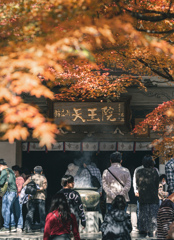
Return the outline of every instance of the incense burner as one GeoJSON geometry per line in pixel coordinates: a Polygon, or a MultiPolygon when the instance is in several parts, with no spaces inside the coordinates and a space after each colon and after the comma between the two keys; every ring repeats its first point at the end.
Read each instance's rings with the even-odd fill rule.
{"type": "Polygon", "coordinates": [[[100,199],[100,195],[97,191],[97,188],[92,188],[92,187],[90,188],[74,188],[74,190],[75,190],[80,194],[83,205],[86,210],[94,210],[95,208],[98,204],[100,199]]]}

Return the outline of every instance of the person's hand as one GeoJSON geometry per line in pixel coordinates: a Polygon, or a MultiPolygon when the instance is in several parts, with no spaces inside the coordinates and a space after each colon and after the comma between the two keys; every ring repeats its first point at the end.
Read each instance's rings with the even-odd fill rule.
{"type": "Polygon", "coordinates": [[[85,169],[87,166],[84,162],[83,165],[85,169]]]}
{"type": "Polygon", "coordinates": [[[102,192],[100,192],[100,198],[102,196],[102,192]]]}
{"type": "Polygon", "coordinates": [[[136,197],[139,197],[139,193],[137,191],[135,194],[136,197]]]}

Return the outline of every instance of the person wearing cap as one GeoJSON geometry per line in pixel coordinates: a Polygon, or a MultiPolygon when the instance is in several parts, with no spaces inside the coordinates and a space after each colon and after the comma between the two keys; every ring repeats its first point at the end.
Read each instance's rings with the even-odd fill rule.
{"type": "Polygon", "coordinates": [[[15,232],[16,230],[16,225],[14,215],[14,202],[16,198],[17,193],[16,180],[14,172],[9,168],[4,160],[5,159],[0,159],[0,169],[1,173],[0,178],[0,187],[2,188],[4,184],[8,181],[8,187],[6,193],[3,195],[2,200],[2,214],[4,221],[3,227],[0,230],[0,235],[1,233],[15,232]]]}
{"type": "Polygon", "coordinates": [[[36,183],[37,187],[37,193],[33,196],[29,198],[28,205],[28,212],[26,217],[25,226],[25,232],[28,233],[32,231],[31,228],[31,227],[33,220],[34,213],[37,207],[38,207],[39,211],[40,223],[40,231],[44,233],[45,217],[46,216],[45,209],[46,192],[47,186],[47,180],[45,176],[43,174],[43,170],[41,166],[36,166],[34,169],[34,175],[30,176],[23,185],[24,188],[29,182],[33,181],[36,183]]]}
{"type": "Polygon", "coordinates": [[[22,209],[22,205],[19,201],[19,197],[24,183],[24,180],[22,176],[21,175],[21,170],[19,166],[18,165],[14,165],[13,167],[12,165],[12,169],[14,173],[16,178],[17,194],[17,198],[15,199],[14,206],[15,210],[14,212],[15,216],[15,220],[17,227],[17,232],[22,232],[23,226],[23,220],[22,209]]]}

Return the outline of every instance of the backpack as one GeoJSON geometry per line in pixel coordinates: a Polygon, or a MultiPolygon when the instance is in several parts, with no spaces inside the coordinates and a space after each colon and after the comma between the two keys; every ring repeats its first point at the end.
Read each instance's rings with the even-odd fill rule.
{"type": "Polygon", "coordinates": [[[101,186],[101,185],[97,177],[92,175],[91,176],[91,182],[92,186],[97,188],[98,190],[101,186]]]}
{"type": "Polygon", "coordinates": [[[31,177],[31,181],[26,185],[25,194],[34,195],[35,195],[37,191],[37,185],[36,184],[32,179],[31,177]]]}
{"type": "Polygon", "coordinates": [[[90,174],[91,178],[91,183],[92,187],[94,187],[98,189],[102,186],[101,185],[97,177],[91,174],[91,171],[87,168],[86,168],[90,174]]]}

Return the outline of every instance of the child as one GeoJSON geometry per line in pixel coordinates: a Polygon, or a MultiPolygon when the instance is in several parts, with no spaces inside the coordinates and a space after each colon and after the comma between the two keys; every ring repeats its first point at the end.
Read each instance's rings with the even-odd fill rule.
{"type": "Polygon", "coordinates": [[[115,199],[113,200],[112,204],[112,208],[111,212],[107,213],[101,226],[102,236],[102,240],[116,240],[114,239],[121,240],[131,240],[130,233],[132,230],[132,226],[131,222],[130,217],[125,211],[126,203],[124,196],[120,195],[117,195],[115,199]]]}
{"type": "Polygon", "coordinates": [[[166,190],[165,192],[166,179],[166,175],[164,174],[162,174],[159,179],[159,185],[158,192],[159,202],[159,206],[161,205],[162,201],[164,201],[168,196],[169,194],[166,190]]]}

